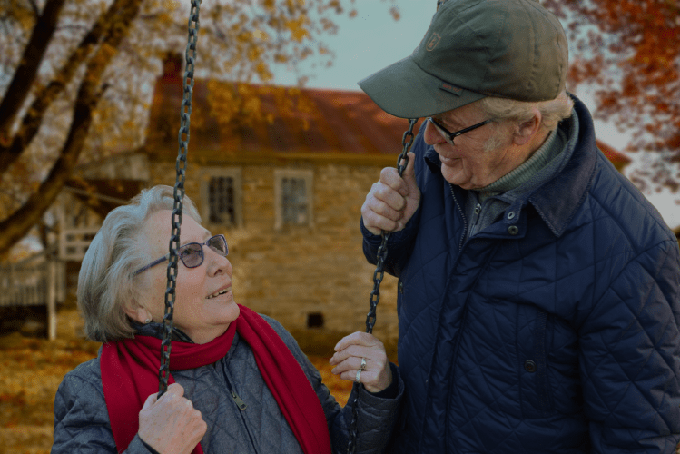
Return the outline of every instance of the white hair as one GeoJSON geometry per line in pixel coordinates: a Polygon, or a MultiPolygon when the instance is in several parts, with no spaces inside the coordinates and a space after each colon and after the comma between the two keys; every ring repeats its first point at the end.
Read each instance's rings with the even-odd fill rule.
{"type": "Polygon", "coordinates": [[[558,123],[571,115],[573,107],[573,101],[564,90],[553,100],[538,102],[525,102],[504,98],[489,96],[478,101],[479,105],[489,117],[502,121],[504,120],[515,121],[520,124],[530,120],[534,114],[534,108],[537,108],[542,117],[541,125],[549,131],[556,129],[558,123]]]}
{"type": "MultiPolygon", "coordinates": [[[[155,258],[150,257],[142,233],[144,224],[153,213],[173,209],[173,187],[158,184],[150,189],[146,189],[132,199],[129,204],[117,207],[107,215],[101,228],[95,236],[84,257],[79,275],[77,293],[77,301],[85,322],[85,334],[89,339],[104,342],[132,337],[133,331],[130,320],[124,312],[125,304],[136,297],[138,288],[133,272],[155,258]]],[[[192,201],[185,195],[183,199],[183,215],[188,215],[200,224],[201,218],[192,201]]]]}

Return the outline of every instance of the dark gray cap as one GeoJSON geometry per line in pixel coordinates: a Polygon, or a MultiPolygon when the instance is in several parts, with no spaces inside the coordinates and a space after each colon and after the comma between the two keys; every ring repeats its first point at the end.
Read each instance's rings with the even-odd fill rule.
{"type": "Polygon", "coordinates": [[[565,89],[568,60],[566,35],[557,18],[534,0],[447,0],[433,18],[426,34],[416,50],[409,56],[360,81],[359,86],[386,112],[401,118],[424,117],[443,113],[490,95],[530,102],[553,100],[565,89]]]}

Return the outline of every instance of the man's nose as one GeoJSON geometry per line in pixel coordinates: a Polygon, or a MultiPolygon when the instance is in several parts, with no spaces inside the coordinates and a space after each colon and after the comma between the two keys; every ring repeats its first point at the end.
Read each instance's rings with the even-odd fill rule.
{"type": "Polygon", "coordinates": [[[426,128],[423,136],[424,140],[428,145],[432,145],[444,142],[446,142],[445,140],[436,128],[431,121],[427,120],[426,123],[426,128]]]}

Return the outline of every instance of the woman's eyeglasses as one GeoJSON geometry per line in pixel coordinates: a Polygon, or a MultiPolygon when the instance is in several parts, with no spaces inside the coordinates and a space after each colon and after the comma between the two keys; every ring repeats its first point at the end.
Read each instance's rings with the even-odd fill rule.
{"type": "MultiPolygon", "coordinates": [[[[204,261],[203,246],[205,245],[218,254],[225,257],[228,255],[228,246],[225,238],[221,233],[212,237],[203,243],[193,242],[187,243],[179,248],[178,255],[185,267],[190,268],[194,268],[200,266],[204,261]]],[[[136,275],[153,267],[169,259],[169,254],[166,255],[134,272],[133,275],[136,275]]]]}

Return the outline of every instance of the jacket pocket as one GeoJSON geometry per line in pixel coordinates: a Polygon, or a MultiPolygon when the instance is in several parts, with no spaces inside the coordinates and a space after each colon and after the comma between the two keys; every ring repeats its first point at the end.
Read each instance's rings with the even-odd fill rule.
{"type": "Polygon", "coordinates": [[[545,418],[551,413],[552,399],[548,382],[548,366],[546,350],[546,336],[548,321],[547,313],[525,305],[522,312],[527,323],[524,328],[518,330],[518,357],[519,363],[518,368],[523,416],[529,418],[545,418]]]}

